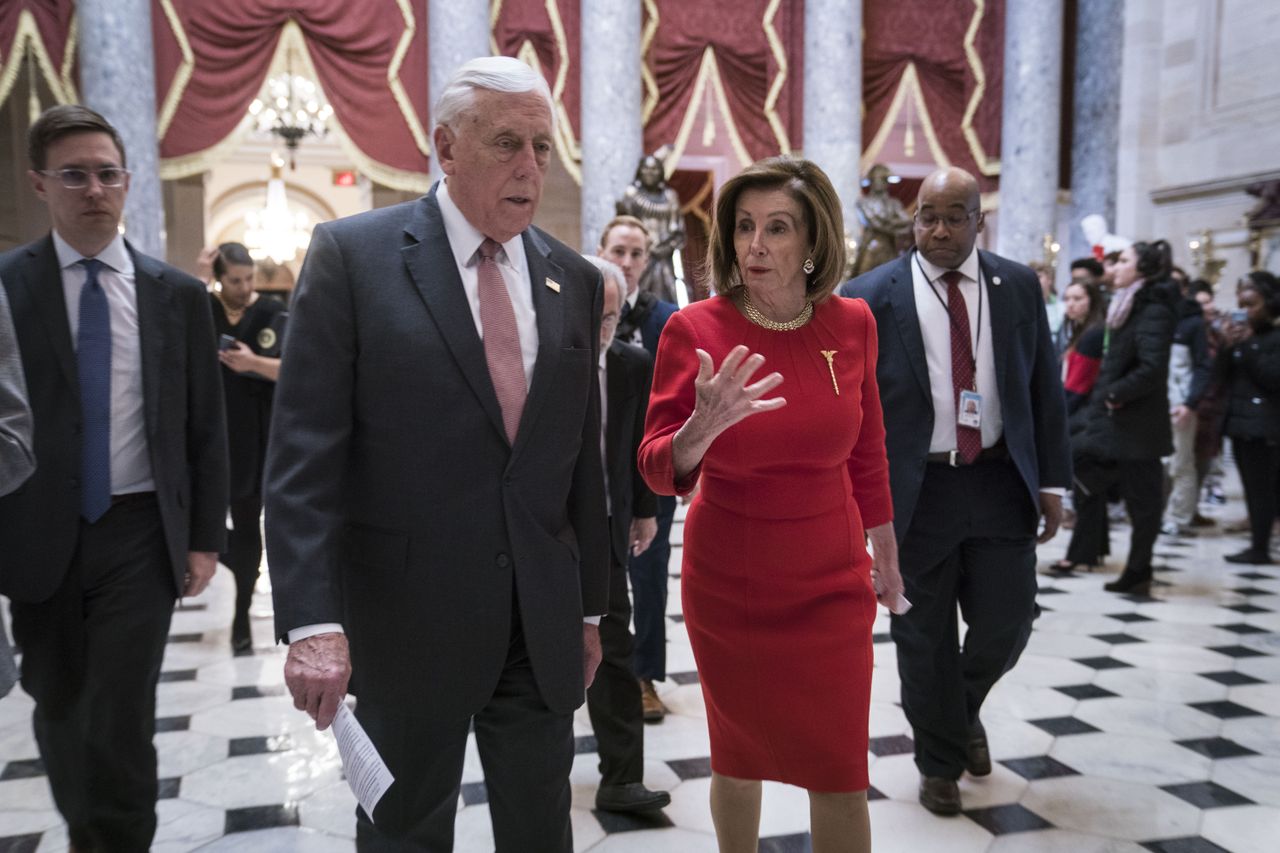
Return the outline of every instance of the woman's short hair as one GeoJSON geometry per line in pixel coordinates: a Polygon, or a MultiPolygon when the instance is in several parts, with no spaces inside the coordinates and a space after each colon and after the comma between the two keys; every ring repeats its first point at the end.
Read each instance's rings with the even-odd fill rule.
{"type": "Polygon", "coordinates": [[[826,174],[815,164],[805,159],[783,155],[760,160],[748,167],[725,183],[717,199],[714,222],[710,237],[707,264],[713,286],[718,294],[730,295],[744,286],[738,271],[734,240],[738,199],[744,190],[785,190],[800,206],[812,248],[810,253],[815,269],[807,278],[806,294],[816,304],[832,294],[843,278],[845,267],[845,244],[843,220],[839,197],[826,174]]]}
{"type": "Polygon", "coordinates": [[[235,242],[229,242],[219,245],[217,254],[213,262],[213,272],[215,279],[221,280],[227,272],[229,267],[234,265],[254,267],[254,262],[248,250],[243,244],[235,242]]]}
{"type": "Polygon", "coordinates": [[[1280,283],[1275,275],[1266,270],[1258,269],[1247,273],[1240,283],[1240,289],[1254,289],[1262,299],[1269,315],[1273,318],[1280,317],[1280,283]]]}
{"type": "Polygon", "coordinates": [[[474,91],[479,89],[512,94],[535,92],[546,102],[554,130],[556,118],[556,110],[548,84],[542,75],[520,60],[502,55],[474,58],[460,66],[448,80],[436,103],[435,120],[437,124],[452,127],[474,105],[474,91]]]}

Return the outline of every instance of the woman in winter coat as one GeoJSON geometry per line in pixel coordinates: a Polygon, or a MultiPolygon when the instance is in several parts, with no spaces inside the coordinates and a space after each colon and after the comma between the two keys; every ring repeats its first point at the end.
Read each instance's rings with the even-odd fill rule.
{"type": "MultiPolygon", "coordinates": [[[[1106,492],[1114,483],[1124,498],[1132,526],[1128,559],[1121,577],[1105,586],[1108,591],[1146,595],[1151,587],[1153,545],[1159,533],[1163,504],[1163,471],[1161,458],[1173,452],[1167,393],[1169,355],[1176,322],[1175,306],[1176,290],[1168,279],[1172,261],[1169,243],[1161,239],[1150,243],[1138,242],[1123,251],[1115,267],[1113,293],[1106,317],[1102,364],[1083,415],[1083,429],[1073,447],[1078,447],[1076,477],[1082,499],[1076,506],[1078,521],[1072,537],[1105,528],[1095,518],[1106,513],[1106,492]]],[[[1102,547],[1080,549],[1100,554],[1102,547]]]]}
{"type": "Polygon", "coordinates": [[[1230,437],[1244,490],[1250,520],[1251,542],[1246,550],[1224,557],[1230,563],[1271,564],[1269,549],[1272,526],[1277,513],[1277,491],[1280,487],[1280,327],[1280,289],[1274,276],[1264,271],[1253,271],[1241,280],[1237,293],[1238,305],[1245,313],[1245,323],[1228,329],[1228,345],[1220,352],[1217,367],[1226,397],[1226,412],[1223,424],[1223,434],[1230,437]]]}

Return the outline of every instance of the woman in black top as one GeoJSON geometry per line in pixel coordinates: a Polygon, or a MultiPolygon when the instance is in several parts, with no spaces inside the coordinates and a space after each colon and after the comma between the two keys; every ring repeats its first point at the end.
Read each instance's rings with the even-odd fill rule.
{"type": "Polygon", "coordinates": [[[232,526],[228,533],[227,549],[219,558],[235,576],[236,596],[231,643],[236,652],[247,651],[252,645],[248,613],[261,562],[263,550],[260,523],[262,504],[262,480],[273,394],[280,363],[280,347],[286,313],[285,305],[276,298],[259,294],[254,289],[254,263],[246,248],[238,243],[222,243],[213,264],[216,286],[211,296],[215,330],[219,337],[219,358],[222,362],[230,463],[230,511],[232,526]]]}
{"type": "Polygon", "coordinates": [[[1269,550],[1272,527],[1277,514],[1277,490],[1280,486],[1280,327],[1280,289],[1274,276],[1264,271],[1253,271],[1240,281],[1237,292],[1238,305],[1245,313],[1245,323],[1228,327],[1226,345],[1218,356],[1217,370],[1226,399],[1226,411],[1222,430],[1231,440],[1243,487],[1250,521],[1251,541],[1249,548],[1224,558],[1231,563],[1266,564],[1272,563],[1269,550]]]}
{"type": "Polygon", "coordinates": [[[1079,519],[1104,511],[1107,488],[1118,484],[1133,524],[1128,559],[1122,576],[1104,587],[1109,591],[1142,594],[1149,592],[1152,578],[1152,554],[1163,512],[1163,457],[1173,453],[1167,389],[1168,367],[1176,319],[1174,307],[1175,291],[1169,279],[1171,254],[1168,242],[1160,240],[1150,243],[1136,243],[1123,251],[1114,269],[1113,294],[1105,320],[1102,363],[1087,404],[1079,414],[1083,418],[1082,429],[1072,448],[1077,458],[1076,483],[1088,496],[1076,507],[1079,519]]]}

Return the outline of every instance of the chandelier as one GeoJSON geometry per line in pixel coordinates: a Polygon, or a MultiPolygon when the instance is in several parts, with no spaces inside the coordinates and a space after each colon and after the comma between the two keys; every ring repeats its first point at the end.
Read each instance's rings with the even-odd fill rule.
{"type": "Polygon", "coordinates": [[[319,86],[311,79],[293,73],[292,50],[290,50],[287,71],[266,79],[263,93],[250,104],[249,111],[256,133],[263,135],[272,135],[282,139],[288,151],[291,169],[296,169],[296,151],[301,140],[310,134],[321,140],[326,136],[328,119],[333,115],[333,110],[319,86]]]}
{"type": "Polygon", "coordinates": [[[272,176],[267,185],[266,202],[263,208],[245,213],[246,228],[244,242],[254,260],[270,259],[278,264],[292,262],[300,251],[305,251],[311,239],[311,223],[307,213],[291,211],[288,202],[284,180],[281,176],[283,161],[272,155],[272,176]]]}

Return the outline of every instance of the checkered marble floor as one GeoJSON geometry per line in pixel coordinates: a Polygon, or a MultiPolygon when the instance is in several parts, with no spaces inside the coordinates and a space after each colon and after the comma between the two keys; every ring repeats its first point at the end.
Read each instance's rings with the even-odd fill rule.
{"type": "MultiPolygon", "coordinates": [[[[894,651],[884,614],[877,621],[870,735],[871,817],[877,852],[943,850],[953,853],[1114,853],[1273,852],[1280,845],[1280,568],[1227,565],[1220,557],[1243,547],[1243,537],[1216,532],[1192,539],[1161,538],[1157,545],[1158,583],[1151,597],[1117,596],[1100,588],[1121,563],[1128,528],[1117,529],[1109,572],[1075,577],[1040,576],[1042,615],[1020,664],[994,690],[983,713],[996,766],[991,777],[961,780],[964,815],[938,818],[918,806],[909,727],[899,706],[894,651]]],[[[293,708],[282,686],[282,650],[271,643],[270,601],[264,578],[255,605],[253,654],[234,658],[229,651],[231,576],[223,570],[209,592],[176,612],[157,697],[161,793],[156,851],[353,851],[354,801],[343,779],[334,741],[293,708]]],[[[672,806],[649,820],[593,811],[598,773],[586,710],[576,717],[578,754],[572,775],[575,849],[603,853],[716,850],[708,803],[710,767],[704,708],[680,609],[679,548],[674,548],[670,597],[668,679],[658,690],[673,713],[661,724],[646,727],[646,784],[671,791],[672,806]]],[[[30,700],[19,690],[0,703],[0,853],[67,850],[66,834],[51,799],[30,731],[30,700]]],[[[807,796],[798,789],[766,782],[759,849],[773,853],[809,850],[807,796]]],[[[458,812],[456,849],[461,853],[493,850],[481,767],[473,743],[468,751],[458,812]]],[[[1040,549],[1041,564],[1062,556],[1069,532],[1040,549]]],[[[1242,514],[1238,491],[1222,516],[1242,514]]]]}

